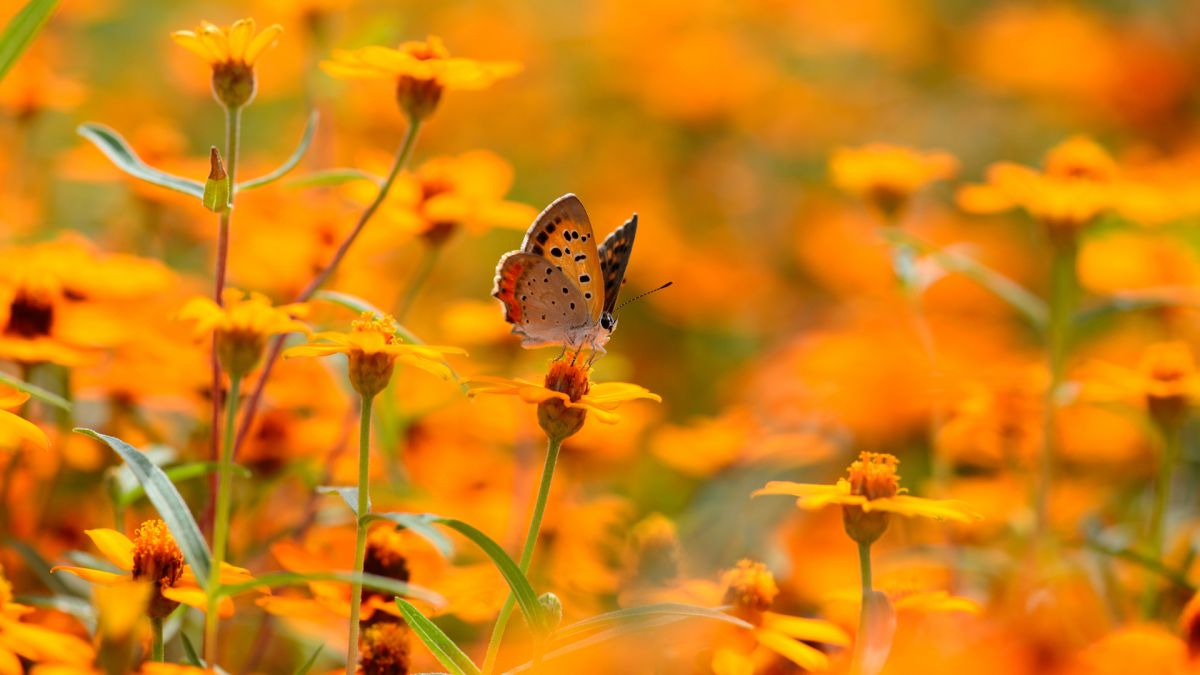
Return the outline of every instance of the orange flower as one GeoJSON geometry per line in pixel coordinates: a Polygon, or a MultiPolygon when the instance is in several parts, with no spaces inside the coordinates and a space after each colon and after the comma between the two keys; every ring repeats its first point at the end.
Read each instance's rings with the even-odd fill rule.
{"type": "MultiPolygon", "coordinates": [[[[164,522],[160,520],[152,520],[141,523],[132,541],[120,532],[109,529],[84,530],[105,558],[123,573],[116,573],[83,567],[58,566],[50,570],[69,572],[92,583],[109,586],[130,581],[148,580],[157,583],[159,592],[152,598],[149,612],[151,616],[164,617],[181,603],[202,611],[206,610],[206,597],[189,565],[184,564],[182,554],[164,522]]],[[[254,579],[247,570],[222,562],[220,578],[221,584],[236,584],[254,579]]],[[[221,598],[218,614],[223,617],[232,616],[234,608],[232,600],[227,596],[221,598]]]]}
{"type": "Polygon", "coordinates": [[[13,589],[0,566],[0,673],[18,675],[25,672],[21,662],[22,657],[36,664],[61,664],[83,669],[92,662],[94,651],[89,643],[73,635],[50,628],[23,622],[21,618],[33,612],[35,608],[13,602],[13,589]]]}
{"type": "Polygon", "coordinates": [[[268,49],[275,45],[283,29],[276,23],[256,34],[256,24],[253,18],[244,18],[227,27],[219,27],[204,20],[196,31],[183,30],[172,33],[172,38],[182,46],[204,59],[212,68],[212,85],[214,96],[221,103],[233,109],[249,103],[253,99],[256,88],[254,66],[260,56],[268,49]]]}
{"type": "Polygon", "coordinates": [[[951,178],[958,169],[957,159],[945,152],[922,152],[906,147],[880,143],[875,143],[856,148],[838,148],[830,158],[830,170],[834,185],[868,201],[889,216],[893,215],[904,206],[913,194],[930,183],[951,178]]]}
{"type": "Polygon", "coordinates": [[[354,50],[335,50],[332,59],[321,62],[321,67],[332,76],[345,79],[395,79],[397,83],[397,97],[402,108],[415,119],[423,119],[433,112],[445,90],[479,90],[488,88],[497,80],[513,75],[521,69],[520,64],[513,62],[483,62],[470,59],[451,57],[439,37],[431,36],[425,42],[415,41],[405,42],[397,48],[370,46],[354,50]]]}
{"type": "Polygon", "coordinates": [[[732,606],[728,612],[752,624],[753,643],[725,641],[713,651],[712,669],[715,675],[734,675],[755,673],[761,660],[760,650],[772,652],[789,660],[805,670],[818,671],[828,669],[829,663],[826,654],[805,642],[817,642],[845,647],[850,643],[849,636],[838,626],[822,620],[784,615],[769,611],[779,591],[772,574],[763,564],[744,559],[723,574],[722,581],[725,588],[724,603],[732,606]]]}
{"type": "Polygon", "coordinates": [[[403,343],[390,316],[376,316],[364,311],[360,318],[352,322],[352,333],[323,332],[313,335],[314,342],[293,347],[284,352],[284,357],[319,357],[334,354],[346,354],[349,361],[349,377],[356,391],[366,397],[374,396],[388,386],[396,361],[417,367],[446,379],[453,378],[453,371],[444,359],[446,355],[466,355],[466,351],[453,347],[403,343]]]}
{"type": "Polygon", "coordinates": [[[1200,399],[1200,377],[1191,348],[1187,343],[1179,341],[1153,343],[1145,349],[1136,367],[1131,369],[1109,363],[1096,363],[1091,367],[1095,376],[1087,385],[1086,391],[1092,399],[1131,398],[1143,402],[1154,420],[1170,429],[1182,422],[1192,404],[1200,399]]]}
{"type": "MultiPolygon", "coordinates": [[[[0,450],[5,450],[19,448],[25,445],[29,445],[46,450],[49,446],[49,440],[43,430],[33,423],[7,410],[0,410],[0,450]]],[[[30,398],[28,394],[0,385],[0,408],[15,408],[22,405],[30,398]]]]}
{"type": "Polygon", "coordinates": [[[291,332],[309,333],[309,327],[295,318],[307,314],[307,307],[302,304],[292,304],[274,307],[266,296],[256,293],[247,293],[230,288],[222,292],[223,305],[219,305],[209,298],[199,297],[191,299],[178,314],[178,318],[194,322],[196,339],[204,339],[215,332],[218,354],[223,368],[232,376],[244,376],[259,363],[268,336],[291,332]]]}
{"type": "Polygon", "coordinates": [[[813,510],[829,505],[843,506],[844,525],[848,534],[857,541],[868,543],[875,541],[887,528],[889,514],[968,522],[980,519],[979,515],[961,502],[950,500],[937,500],[908,496],[899,485],[899,476],[896,471],[899,460],[893,455],[863,452],[848,470],[848,477],[837,481],[834,485],[806,484],[782,481],[772,481],[752,495],[785,495],[797,497],[796,504],[800,509],[813,510]]]}

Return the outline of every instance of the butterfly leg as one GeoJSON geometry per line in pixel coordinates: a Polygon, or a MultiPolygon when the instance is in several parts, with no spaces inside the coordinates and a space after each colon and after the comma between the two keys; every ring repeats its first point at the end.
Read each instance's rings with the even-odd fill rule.
{"type": "Polygon", "coordinates": [[[595,342],[590,343],[591,353],[587,362],[589,368],[597,358],[606,355],[606,351],[603,346],[600,345],[595,342]]]}
{"type": "Polygon", "coordinates": [[[559,355],[553,360],[558,361],[563,359],[566,353],[567,349],[567,345],[564,341],[562,348],[559,355]]]}

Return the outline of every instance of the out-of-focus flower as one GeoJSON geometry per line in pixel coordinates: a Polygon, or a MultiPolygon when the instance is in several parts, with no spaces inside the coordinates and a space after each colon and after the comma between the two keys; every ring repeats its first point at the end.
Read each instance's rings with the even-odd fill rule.
{"type": "Polygon", "coordinates": [[[1131,369],[1108,363],[1095,363],[1092,367],[1095,377],[1086,379],[1085,396],[1100,400],[1117,398],[1130,399],[1144,403],[1152,419],[1170,429],[1176,428],[1186,415],[1189,409],[1200,397],[1200,376],[1191,347],[1186,343],[1179,341],[1153,343],[1145,349],[1136,367],[1131,369]]]}
{"type": "Polygon", "coordinates": [[[35,610],[31,607],[13,602],[13,588],[0,567],[0,673],[18,675],[25,671],[20,659],[27,659],[35,664],[60,664],[77,668],[83,668],[89,665],[95,652],[90,644],[77,636],[35,624],[25,622],[21,619],[35,610]]]}
{"type": "Polygon", "coordinates": [[[221,305],[206,297],[197,297],[190,300],[177,315],[179,319],[193,322],[196,339],[204,339],[216,332],[216,347],[222,367],[232,376],[242,377],[255,368],[261,358],[267,338],[273,335],[292,332],[309,333],[309,327],[296,319],[307,314],[307,307],[302,304],[292,304],[274,307],[266,296],[258,293],[246,293],[230,287],[223,292],[221,305]]]}
{"type": "Polygon", "coordinates": [[[28,394],[0,385],[0,450],[16,449],[28,445],[42,449],[48,448],[50,443],[45,433],[41,428],[7,409],[17,408],[26,402],[30,398],[28,394]]]}
{"type": "MultiPolygon", "coordinates": [[[[179,548],[164,522],[160,520],[151,520],[141,523],[132,541],[120,532],[109,529],[84,530],[86,534],[109,562],[122,572],[117,573],[83,567],[58,566],[51,570],[68,572],[95,584],[112,585],[132,580],[136,581],[147,580],[157,584],[159,592],[151,599],[149,613],[158,618],[165,617],[181,603],[203,611],[207,608],[207,598],[189,565],[185,564],[179,548]]],[[[223,562],[220,575],[222,584],[235,584],[254,579],[247,570],[223,562]]],[[[232,616],[234,608],[232,600],[227,596],[221,598],[218,614],[223,617],[232,616]]]]}
{"type": "Polygon", "coordinates": [[[862,452],[857,460],[850,465],[847,478],[839,479],[835,485],[805,484],[783,481],[772,481],[752,495],[785,495],[797,497],[796,506],[809,511],[830,505],[842,506],[844,524],[847,534],[856,541],[866,544],[874,542],[887,529],[890,514],[965,522],[977,521],[980,516],[962,502],[951,500],[935,500],[902,494],[896,469],[900,460],[889,454],[862,452]]]}
{"type": "Polygon", "coordinates": [[[513,75],[521,69],[520,64],[513,62],[486,62],[463,58],[452,58],[439,37],[431,36],[425,41],[411,41],[403,43],[397,48],[370,46],[352,50],[335,50],[332,59],[321,62],[321,67],[329,74],[337,78],[356,79],[394,79],[397,84],[397,98],[402,109],[414,119],[425,119],[435,110],[445,90],[479,90],[488,88],[497,80],[513,75]]]}
{"type": "Polygon", "coordinates": [[[1109,634],[1080,652],[1069,672],[1073,675],[1121,675],[1132,672],[1158,673],[1164,675],[1189,675],[1197,672],[1196,665],[1190,661],[1185,643],[1160,626],[1148,625],[1136,625],[1122,628],[1109,634]]]}
{"type": "Polygon", "coordinates": [[[962,397],[953,407],[948,420],[937,432],[937,450],[956,464],[984,468],[999,468],[1025,465],[1036,457],[1043,441],[1045,390],[1049,378],[1043,366],[1010,367],[993,379],[968,383],[962,397]]]}
{"type": "Polygon", "coordinates": [[[403,619],[388,615],[376,615],[369,620],[364,621],[359,637],[359,672],[363,675],[386,675],[392,673],[409,673],[411,665],[409,651],[410,629],[403,619]]]}
{"type": "Polygon", "coordinates": [[[830,171],[834,185],[865,200],[890,218],[895,216],[918,190],[931,183],[953,177],[958,167],[958,162],[952,155],[939,151],[923,152],[906,147],[881,143],[876,143],[854,148],[838,148],[830,158],[830,171]]]}
{"type": "Polygon", "coordinates": [[[721,583],[725,586],[724,603],[733,606],[727,611],[755,626],[750,634],[751,640],[727,640],[713,651],[712,670],[717,675],[740,675],[758,673],[766,655],[773,653],[783,657],[805,670],[818,671],[828,669],[829,663],[826,654],[805,642],[815,642],[844,647],[850,644],[850,638],[842,629],[831,623],[821,620],[784,615],[769,610],[780,591],[772,574],[764,564],[742,559],[735,567],[724,572],[721,583]]]}
{"type": "Polygon", "coordinates": [[[365,311],[359,319],[352,322],[352,333],[324,332],[315,334],[312,342],[290,348],[284,352],[284,357],[317,357],[346,353],[349,363],[349,378],[355,390],[365,397],[372,397],[384,389],[389,382],[397,361],[420,368],[445,379],[453,378],[453,371],[444,359],[448,355],[466,355],[465,351],[454,347],[404,343],[396,331],[393,319],[388,316],[377,316],[365,311]]]}
{"type": "Polygon", "coordinates": [[[254,18],[244,18],[227,27],[220,27],[205,21],[195,30],[184,30],[172,32],[172,38],[182,46],[204,59],[212,68],[212,89],[215,98],[226,107],[237,108],[247,104],[253,99],[256,89],[254,66],[260,56],[277,42],[283,29],[276,23],[257,33],[254,18]]]}

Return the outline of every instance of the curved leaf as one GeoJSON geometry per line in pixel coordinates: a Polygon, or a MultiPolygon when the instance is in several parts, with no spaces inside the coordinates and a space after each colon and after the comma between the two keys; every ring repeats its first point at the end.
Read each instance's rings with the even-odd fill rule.
{"type": "Polygon", "coordinates": [[[70,412],[73,406],[70,402],[60,396],[40,387],[26,382],[16,377],[0,371],[0,382],[13,388],[28,394],[33,398],[70,412]]]}
{"type": "Polygon", "coordinates": [[[513,560],[500,546],[481,531],[462,521],[448,518],[437,518],[436,522],[459,532],[470,539],[488,555],[506,580],[531,629],[536,633],[544,633],[548,628],[544,613],[535,593],[527,579],[513,560]]]}
{"type": "Polygon", "coordinates": [[[77,128],[77,132],[86,139],[90,141],[118,168],[136,178],[202,199],[205,186],[200,182],[173,175],[151,167],[142,160],[119,133],[105,125],[94,123],[84,123],[77,128]]]}
{"type": "Polygon", "coordinates": [[[210,552],[197,524],[179,492],[163,470],[155,465],[138,450],[122,440],[84,428],[76,428],[74,431],[104,442],[122,457],[144,489],[149,499],[165,522],[202,587],[207,588],[210,566],[210,552]]]}
{"type": "Polygon", "coordinates": [[[285,572],[274,572],[259,576],[250,581],[233,584],[224,584],[215,592],[219,596],[235,596],[263,587],[273,588],[277,587],[302,585],[314,581],[332,581],[346,583],[361,582],[364,587],[400,596],[405,596],[421,600],[437,607],[443,607],[447,603],[440,594],[425,588],[386,577],[367,573],[357,574],[350,572],[321,572],[307,573],[285,572]]]}
{"type": "MultiPolygon", "coordinates": [[[[358,493],[358,487],[318,486],[316,491],[320,494],[338,494],[343,500],[354,514],[358,517],[357,509],[358,493]]],[[[367,509],[370,513],[370,498],[368,493],[367,500],[367,509]]]]}
{"type": "Polygon", "coordinates": [[[314,172],[289,180],[286,186],[295,188],[318,187],[330,187],[365,180],[381,185],[384,181],[382,177],[362,170],[349,168],[333,169],[314,172]]]}
{"type": "MultiPolygon", "coordinates": [[[[218,471],[219,463],[210,461],[203,461],[177,465],[163,470],[165,474],[172,483],[176,483],[206,475],[218,471]]],[[[122,491],[117,497],[117,503],[122,506],[130,505],[145,494],[145,488],[139,483],[130,488],[122,491]]],[[[233,471],[244,479],[252,476],[251,471],[244,466],[233,465],[233,471]]]]}
{"type": "Polygon", "coordinates": [[[3,78],[28,47],[34,38],[48,20],[57,4],[57,0],[31,0],[11,19],[0,36],[0,81],[3,78]]]}
{"type": "Polygon", "coordinates": [[[301,139],[297,147],[285,162],[273,171],[261,177],[238,183],[235,191],[254,189],[274,182],[286,175],[298,165],[310,145],[316,130],[319,115],[318,111],[313,110],[310,114],[301,139]]]}
{"type": "Polygon", "coordinates": [[[432,525],[438,521],[439,517],[433,514],[396,513],[371,513],[366,515],[364,519],[367,522],[378,520],[387,520],[412,531],[423,538],[436,548],[444,557],[449,558],[454,555],[454,546],[452,540],[432,525]]]}
{"type": "Polygon", "coordinates": [[[448,668],[453,675],[479,675],[481,671],[461,649],[435,624],[409,603],[397,597],[396,602],[406,622],[442,665],[448,668]]]}

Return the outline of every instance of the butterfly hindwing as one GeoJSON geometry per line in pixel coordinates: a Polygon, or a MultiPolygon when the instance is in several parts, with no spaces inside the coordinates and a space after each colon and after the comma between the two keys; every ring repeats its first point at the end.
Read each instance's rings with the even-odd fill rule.
{"type": "Polygon", "coordinates": [[[513,323],[513,332],[522,335],[525,347],[567,342],[569,328],[585,325],[588,319],[588,306],[578,286],[572,283],[565,273],[546,259],[534,253],[515,251],[504,256],[498,265],[493,295],[504,304],[506,321],[513,323]]]}
{"type": "Polygon", "coordinates": [[[626,223],[609,234],[597,250],[602,270],[604,298],[602,312],[612,313],[616,307],[617,298],[623,283],[638,226],[638,218],[635,213],[626,223]]]}
{"type": "Polygon", "coordinates": [[[586,306],[586,322],[598,323],[604,302],[601,262],[598,255],[597,244],[590,220],[580,200],[573,194],[567,194],[554,201],[539,215],[529,230],[522,246],[524,252],[542,257],[563,273],[579,291],[586,306]]]}

